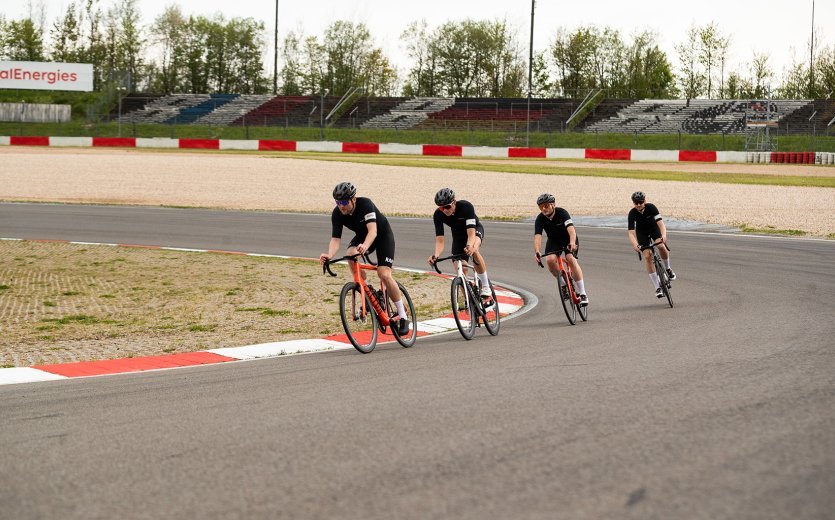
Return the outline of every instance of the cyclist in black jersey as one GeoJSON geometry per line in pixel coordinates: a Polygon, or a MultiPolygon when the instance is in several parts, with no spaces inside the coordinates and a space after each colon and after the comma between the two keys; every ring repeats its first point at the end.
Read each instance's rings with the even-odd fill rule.
{"type": "MultiPolygon", "coordinates": [[[[343,226],[357,233],[347,248],[347,255],[376,252],[377,260],[377,272],[380,279],[385,285],[388,294],[398,313],[398,332],[404,336],[409,334],[409,322],[400,291],[392,274],[392,267],[395,250],[395,242],[392,230],[386,217],[375,205],[371,199],[356,196],[356,187],[349,182],[343,182],[334,187],[333,194],[336,205],[331,215],[332,227],[332,235],[327,252],[320,255],[319,260],[323,263],[334,257],[340,246],[343,226]]],[[[360,272],[365,278],[365,271],[360,272]]]]}
{"type": "MultiPolygon", "coordinates": [[[[548,236],[544,253],[563,251],[566,247],[572,252],[564,254],[566,261],[569,265],[577,288],[581,306],[586,306],[589,302],[584,285],[583,274],[578,261],[579,243],[574,225],[570,215],[565,209],[555,206],[555,197],[548,193],[543,193],[536,199],[540,212],[535,221],[534,245],[535,259],[539,262],[541,255],[542,232],[545,231],[548,236]]],[[[555,256],[547,256],[546,261],[549,271],[562,283],[559,277],[558,264],[555,256]]]]}
{"type": "Polygon", "coordinates": [[[480,297],[484,299],[492,298],[487,271],[486,261],[480,251],[481,246],[484,236],[484,229],[471,203],[465,200],[457,200],[454,191],[449,188],[443,188],[435,194],[435,203],[437,208],[433,215],[436,237],[434,254],[428,258],[428,264],[433,265],[444,249],[444,225],[450,227],[453,241],[451,249],[452,254],[466,254],[473,257],[475,270],[481,284],[480,297]]]}
{"type": "MultiPolygon", "coordinates": [[[[628,214],[628,236],[634,250],[641,253],[640,246],[646,246],[660,238],[665,244],[667,240],[666,227],[658,209],[654,204],[646,203],[646,197],[643,192],[637,191],[632,194],[631,198],[634,206],[628,214]]],[[[660,286],[660,282],[653,263],[650,250],[643,251],[646,270],[655,289],[657,298],[663,298],[664,294],[660,286]]],[[[676,275],[671,268],[669,252],[666,248],[659,247],[658,252],[664,263],[669,280],[676,280],[676,275]]]]}

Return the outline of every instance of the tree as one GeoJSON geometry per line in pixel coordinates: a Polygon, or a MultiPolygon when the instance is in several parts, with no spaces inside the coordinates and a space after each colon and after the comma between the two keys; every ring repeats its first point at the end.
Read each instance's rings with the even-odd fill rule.
{"type": "Polygon", "coordinates": [[[699,48],[700,34],[699,30],[695,25],[691,25],[686,34],[685,39],[682,43],[676,45],[675,48],[679,55],[680,69],[679,81],[682,93],[687,98],[697,98],[704,92],[705,76],[699,68],[699,60],[700,52],[699,48]]]}
{"type": "Polygon", "coordinates": [[[755,53],[754,57],[751,64],[751,69],[753,91],[751,97],[762,99],[768,96],[770,92],[770,88],[768,80],[772,78],[773,72],[768,62],[769,58],[767,54],[763,53],[755,53]]]}
{"type": "Polygon", "coordinates": [[[707,82],[707,98],[712,98],[713,89],[712,91],[713,68],[719,59],[719,55],[725,38],[720,33],[714,21],[698,30],[698,61],[705,69],[705,78],[707,82]]]}
{"type": "Polygon", "coordinates": [[[81,29],[76,11],[76,5],[70,2],[63,17],[58,19],[54,23],[50,34],[52,41],[52,50],[51,54],[52,60],[60,62],[75,62],[79,61],[79,48],[81,44],[81,29]]]}
{"type": "Polygon", "coordinates": [[[655,33],[648,31],[634,35],[633,40],[626,50],[626,75],[621,90],[615,90],[616,94],[626,98],[647,98],[664,99],[676,96],[675,79],[666,54],[659,48],[655,33]]]}
{"type": "Polygon", "coordinates": [[[370,33],[365,24],[339,20],[326,28],[323,40],[323,47],[326,57],[325,83],[332,94],[341,96],[361,83],[361,73],[364,62],[368,54],[372,50],[370,33]]]}
{"type": "Polygon", "coordinates": [[[184,41],[187,21],[177,4],[166,7],[163,13],[156,18],[151,28],[152,41],[157,44],[160,51],[160,58],[158,70],[154,84],[156,91],[170,94],[178,90],[184,65],[184,41]]]}
{"type": "Polygon", "coordinates": [[[43,37],[43,32],[30,17],[17,21],[14,20],[6,24],[5,52],[9,59],[13,61],[45,61],[46,59],[44,52],[43,37]]]}
{"type": "Polygon", "coordinates": [[[279,92],[283,95],[302,95],[303,72],[301,61],[301,43],[303,36],[292,31],[287,34],[281,47],[281,56],[283,65],[279,74],[280,80],[280,85],[279,92]]]}
{"type": "Polygon", "coordinates": [[[434,51],[434,46],[429,36],[427,23],[425,19],[410,23],[401,35],[401,39],[406,49],[407,55],[412,59],[413,64],[407,75],[404,91],[404,95],[413,96],[436,96],[435,86],[436,58],[434,51]]]}

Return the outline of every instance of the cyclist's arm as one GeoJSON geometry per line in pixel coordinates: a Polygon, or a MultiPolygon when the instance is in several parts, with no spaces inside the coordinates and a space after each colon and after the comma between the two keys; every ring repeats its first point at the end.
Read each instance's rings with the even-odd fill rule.
{"type": "Polygon", "coordinates": [[[476,242],[476,227],[467,227],[467,242],[464,250],[468,254],[472,255],[476,253],[478,249],[476,242]]]}
{"type": "Polygon", "coordinates": [[[576,248],[577,240],[576,231],[573,225],[569,225],[566,229],[569,236],[569,247],[573,252],[576,248]]]}
{"type": "Polygon", "coordinates": [[[320,262],[325,263],[323,262],[327,260],[333,258],[336,253],[339,249],[340,244],[342,239],[333,237],[330,240],[327,253],[320,255],[320,262]]]}
{"type": "Polygon", "coordinates": [[[377,226],[376,221],[371,221],[366,224],[368,232],[364,240],[361,244],[357,246],[357,251],[360,253],[364,253],[370,248],[377,236],[377,226]]]}
{"type": "Polygon", "coordinates": [[[442,235],[440,236],[436,236],[435,241],[435,250],[433,256],[433,257],[438,258],[441,254],[443,252],[444,246],[444,236],[442,235]]]}
{"type": "Polygon", "coordinates": [[[660,219],[656,221],[660,232],[661,234],[662,241],[665,242],[667,241],[667,232],[666,227],[663,221],[663,220],[660,219]]]}
{"type": "Polygon", "coordinates": [[[640,247],[639,247],[635,229],[629,229],[628,232],[629,239],[632,245],[632,248],[637,251],[640,252],[640,247]]]}
{"type": "Polygon", "coordinates": [[[534,251],[535,255],[538,253],[542,254],[541,253],[541,249],[542,235],[543,234],[539,233],[534,235],[534,251]]]}

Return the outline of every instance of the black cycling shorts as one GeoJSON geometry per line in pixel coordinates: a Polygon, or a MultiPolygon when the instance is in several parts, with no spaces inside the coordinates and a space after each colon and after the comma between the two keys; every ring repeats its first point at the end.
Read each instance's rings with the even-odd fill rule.
{"type": "Polygon", "coordinates": [[[639,245],[643,246],[647,246],[656,240],[661,239],[662,235],[660,229],[657,228],[653,230],[648,234],[644,235],[640,234],[636,235],[639,245]]]}
{"type": "MultiPolygon", "coordinates": [[[[468,237],[466,232],[460,235],[453,235],[453,239],[452,243],[451,252],[452,255],[461,255],[465,254],[464,249],[467,244],[468,237]]],[[[484,230],[483,226],[479,223],[475,229],[475,235],[483,241],[484,237],[484,230]]]]}
{"type": "MultiPolygon", "coordinates": [[[[549,237],[546,242],[545,253],[548,253],[558,251],[563,252],[568,245],[568,242],[557,241],[553,241],[549,237]]],[[[571,253],[575,258],[579,258],[579,240],[577,240],[576,249],[571,253]]]]}
{"type": "MultiPolygon", "coordinates": [[[[378,235],[366,253],[371,253],[376,252],[377,262],[378,266],[392,267],[394,259],[395,245],[393,234],[379,236],[378,235]]],[[[350,246],[355,247],[364,242],[364,238],[360,239],[357,235],[350,241],[350,246]]]]}

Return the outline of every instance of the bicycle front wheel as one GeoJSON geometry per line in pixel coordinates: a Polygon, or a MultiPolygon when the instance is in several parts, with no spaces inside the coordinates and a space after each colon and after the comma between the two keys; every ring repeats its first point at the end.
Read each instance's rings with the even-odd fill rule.
{"type": "Polygon", "coordinates": [[[492,299],[491,304],[483,307],[483,313],[482,315],[483,321],[487,330],[492,336],[496,336],[499,332],[500,326],[500,320],[499,303],[492,282],[490,282],[491,297],[492,299]]]}
{"type": "Polygon", "coordinates": [[[462,336],[468,341],[473,338],[478,317],[473,308],[472,303],[468,289],[460,278],[456,278],[452,280],[451,289],[451,300],[454,319],[462,336]]]}
{"type": "Polygon", "coordinates": [[[576,325],[576,308],[573,302],[571,292],[569,288],[569,280],[564,271],[560,271],[559,276],[563,284],[559,291],[559,295],[563,309],[568,320],[571,325],[576,325]]]}
{"type": "MultiPolygon", "coordinates": [[[[416,314],[411,297],[406,289],[401,283],[397,282],[397,284],[402,296],[402,301],[404,305],[407,316],[410,322],[409,334],[403,336],[399,335],[396,322],[392,324],[391,329],[394,336],[398,343],[404,347],[408,348],[415,344],[417,336],[417,327],[416,314]]],[[[388,307],[392,311],[392,315],[396,316],[397,312],[389,298],[388,307]]]]}
{"type": "MultiPolygon", "coordinates": [[[[583,321],[587,321],[588,317],[588,306],[586,305],[581,306],[578,302],[576,305],[575,303],[575,308],[580,317],[583,321]]],[[[575,296],[578,296],[576,288],[576,284],[572,275],[571,279],[572,289],[575,296]]]]}
{"type": "Polygon", "coordinates": [[[655,263],[656,271],[662,291],[667,300],[670,307],[674,307],[673,299],[671,293],[671,283],[665,270],[660,261],[656,259],[655,263]]]}
{"type": "Polygon", "coordinates": [[[360,286],[352,281],[343,286],[340,295],[340,317],[347,336],[352,345],[359,351],[363,353],[369,353],[375,348],[378,332],[378,322],[377,317],[368,297],[362,291],[360,286]]]}

